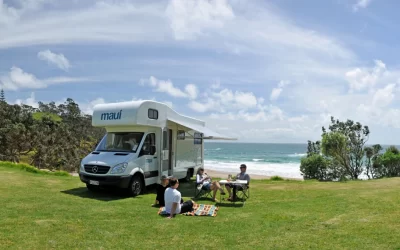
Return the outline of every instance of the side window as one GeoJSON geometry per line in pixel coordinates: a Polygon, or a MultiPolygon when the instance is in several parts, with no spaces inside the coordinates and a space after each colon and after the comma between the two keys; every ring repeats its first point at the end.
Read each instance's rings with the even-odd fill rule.
{"type": "Polygon", "coordinates": [[[185,131],[183,130],[178,130],[177,139],[180,140],[185,140],[185,131]]]}
{"type": "Polygon", "coordinates": [[[202,139],[203,141],[202,137],[203,139],[203,134],[201,133],[196,133],[198,132],[194,133],[194,144],[202,144],[202,139]]]}
{"type": "Polygon", "coordinates": [[[153,119],[157,120],[158,118],[158,110],[152,109],[148,109],[148,117],[149,119],[153,119]]]}
{"type": "Polygon", "coordinates": [[[155,140],[155,134],[153,133],[149,134],[148,134],[145,139],[139,155],[139,157],[143,155],[151,155],[152,151],[151,148],[153,148],[155,154],[156,148],[155,150],[156,145],[155,140]]]}
{"type": "Polygon", "coordinates": [[[168,137],[168,133],[167,131],[163,131],[163,150],[167,150],[168,148],[168,142],[169,138],[168,137]]]}

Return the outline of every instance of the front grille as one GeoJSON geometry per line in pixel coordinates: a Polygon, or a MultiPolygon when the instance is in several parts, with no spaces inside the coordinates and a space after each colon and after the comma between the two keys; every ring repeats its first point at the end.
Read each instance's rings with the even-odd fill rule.
{"type": "Polygon", "coordinates": [[[85,172],[89,173],[98,174],[105,174],[109,171],[110,167],[110,166],[93,165],[84,165],[85,171],[85,172]]]}

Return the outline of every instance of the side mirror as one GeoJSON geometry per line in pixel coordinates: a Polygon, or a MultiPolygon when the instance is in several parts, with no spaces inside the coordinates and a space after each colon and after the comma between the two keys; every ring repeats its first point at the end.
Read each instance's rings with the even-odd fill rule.
{"type": "Polygon", "coordinates": [[[150,155],[154,155],[156,152],[156,146],[152,145],[151,147],[150,145],[150,155]]]}

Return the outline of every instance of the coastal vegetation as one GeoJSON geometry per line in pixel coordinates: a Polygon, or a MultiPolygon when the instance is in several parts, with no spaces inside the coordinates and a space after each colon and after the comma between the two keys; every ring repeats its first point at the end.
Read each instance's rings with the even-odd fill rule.
{"type": "Polygon", "coordinates": [[[91,151],[99,140],[104,134],[104,130],[100,128],[94,128],[91,124],[91,116],[82,113],[78,104],[69,98],[63,103],[57,105],[53,102],[47,103],[38,102],[38,108],[23,104],[19,105],[6,103],[5,92],[0,90],[0,161],[20,162],[24,162],[34,166],[40,169],[76,171],[79,166],[80,160],[91,151]]]}
{"type": "Polygon", "coordinates": [[[366,144],[368,140],[370,133],[369,127],[350,120],[343,122],[331,116],[331,125],[329,125],[328,130],[322,127],[322,136],[321,140],[316,142],[308,141],[307,156],[301,159],[300,170],[304,179],[314,179],[322,181],[345,180],[358,180],[363,175],[370,179],[389,177],[400,177],[400,151],[394,146],[388,147],[384,153],[381,153],[383,148],[379,143],[368,147],[366,144]]]}

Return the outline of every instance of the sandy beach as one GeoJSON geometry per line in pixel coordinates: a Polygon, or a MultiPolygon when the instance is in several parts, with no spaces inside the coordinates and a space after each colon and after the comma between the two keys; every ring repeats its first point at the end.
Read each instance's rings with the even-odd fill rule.
{"type": "MultiPolygon", "coordinates": [[[[239,170],[237,173],[233,173],[217,171],[208,169],[205,169],[205,173],[210,176],[212,177],[221,178],[227,178],[229,174],[235,175],[239,173],[239,170]]],[[[253,179],[259,179],[257,180],[264,179],[270,179],[271,177],[272,176],[261,175],[249,174],[252,180],[253,179]]],[[[281,177],[285,179],[298,180],[303,180],[300,178],[291,178],[281,177]]]]}

